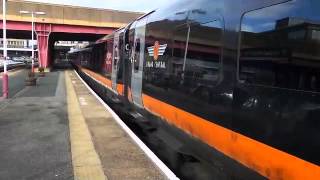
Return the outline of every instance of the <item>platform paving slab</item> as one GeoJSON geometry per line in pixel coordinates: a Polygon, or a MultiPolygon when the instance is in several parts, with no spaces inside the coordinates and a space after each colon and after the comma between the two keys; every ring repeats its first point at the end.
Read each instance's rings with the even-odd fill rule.
{"type": "Polygon", "coordinates": [[[55,71],[47,73],[45,77],[38,78],[38,84],[34,87],[25,87],[6,102],[0,100],[0,179],[29,180],[67,180],[71,179],[80,180],[85,179],[92,180],[109,179],[107,180],[138,179],[167,179],[152,162],[121,128],[114,120],[112,116],[87,88],[78,77],[74,71],[55,71]]]}
{"type": "Polygon", "coordinates": [[[64,73],[60,72],[53,72],[44,78],[39,78],[37,87],[26,87],[9,101],[6,105],[0,105],[0,179],[11,180],[69,180],[73,179],[73,174],[70,149],[68,119],[68,113],[66,107],[66,96],[64,80],[64,73]]]}
{"type": "Polygon", "coordinates": [[[71,149],[73,169],[74,175],[76,180],[107,180],[107,178],[104,174],[100,159],[93,145],[92,138],[87,125],[84,117],[80,108],[80,105],[71,80],[68,73],[66,72],[65,80],[67,91],[68,116],[69,121],[70,135],[71,149]]]}
{"type": "Polygon", "coordinates": [[[121,180],[123,179],[138,180],[144,179],[157,180],[167,179],[162,173],[144,153],[133,141],[126,133],[116,122],[110,112],[108,112],[100,102],[92,94],[77,76],[75,72],[68,72],[75,90],[80,106],[82,113],[89,128],[95,148],[100,157],[104,172],[109,180],[121,180]]]}

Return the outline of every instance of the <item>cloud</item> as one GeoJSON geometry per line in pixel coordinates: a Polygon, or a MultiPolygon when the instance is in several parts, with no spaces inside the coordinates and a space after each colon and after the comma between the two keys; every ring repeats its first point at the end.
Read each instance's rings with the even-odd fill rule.
{"type": "Polygon", "coordinates": [[[29,0],[31,1],[58,4],[70,5],[79,6],[97,8],[111,9],[129,11],[144,12],[148,12],[152,10],[156,9],[166,4],[169,4],[176,0],[158,0],[154,1],[146,0],[133,0],[135,1],[129,0],[29,0]]]}

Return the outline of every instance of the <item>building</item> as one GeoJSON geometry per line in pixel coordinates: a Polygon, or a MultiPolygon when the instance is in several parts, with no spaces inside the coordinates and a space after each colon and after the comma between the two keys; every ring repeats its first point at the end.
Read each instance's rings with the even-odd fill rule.
{"type": "MultiPolygon", "coordinates": [[[[30,57],[32,53],[32,40],[22,39],[7,39],[7,44],[8,56],[10,59],[14,57],[22,57],[20,56],[30,57]]],[[[2,58],[3,50],[3,40],[1,37],[0,42],[0,50],[1,56],[2,58]]],[[[37,46],[37,42],[35,39],[34,44],[35,42],[35,46],[34,48],[36,53],[37,46]]]]}

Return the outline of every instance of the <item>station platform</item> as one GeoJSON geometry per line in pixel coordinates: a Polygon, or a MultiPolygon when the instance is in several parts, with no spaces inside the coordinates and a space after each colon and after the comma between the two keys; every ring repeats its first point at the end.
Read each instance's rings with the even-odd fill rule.
{"type": "Polygon", "coordinates": [[[0,101],[0,179],[18,179],[35,180],[39,179],[52,180],[62,180],[66,179],[85,180],[130,179],[168,179],[164,172],[150,158],[127,133],[124,129],[118,122],[113,112],[105,106],[83,82],[73,70],[62,70],[46,73],[46,77],[39,77],[37,81],[37,86],[24,88],[7,101],[0,101]]]}

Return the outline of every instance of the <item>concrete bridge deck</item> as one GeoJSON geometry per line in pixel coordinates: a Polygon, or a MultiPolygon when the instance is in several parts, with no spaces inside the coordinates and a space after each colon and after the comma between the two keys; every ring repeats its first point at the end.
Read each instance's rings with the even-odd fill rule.
{"type": "MultiPolygon", "coordinates": [[[[31,14],[20,14],[20,10],[29,11],[41,11],[47,14],[35,17],[35,31],[38,43],[38,54],[40,66],[48,68],[52,65],[52,54],[51,54],[55,41],[65,40],[78,41],[95,41],[104,36],[112,33],[116,29],[125,25],[143,14],[143,13],[101,9],[80,7],[42,3],[20,0],[8,0],[7,5],[7,37],[14,38],[31,39],[31,14]]],[[[2,19],[2,8],[0,8],[0,19],[2,19]]],[[[0,27],[2,30],[2,21],[0,21],[0,27]]],[[[0,38],[2,35],[2,31],[0,31],[0,38]]],[[[2,4],[2,0],[0,0],[1,6],[2,4]]]]}
{"type": "MultiPolygon", "coordinates": [[[[7,19],[10,21],[31,22],[31,16],[19,13],[20,10],[31,11],[41,11],[46,13],[46,15],[36,16],[35,18],[35,22],[42,23],[70,25],[90,26],[97,27],[104,27],[117,28],[121,27],[125,25],[129,22],[142,15],[144,13],[136,12],[121,11],[115,10],[80,7],[62,5],[41,3],[22,0],[8,0],[7,19]]],[[[2,19],[2,7],[0,12],[0,19],[2,19]]],[[[2,0],[1,1],[1,7],[2,5],[2,0]]]]}

